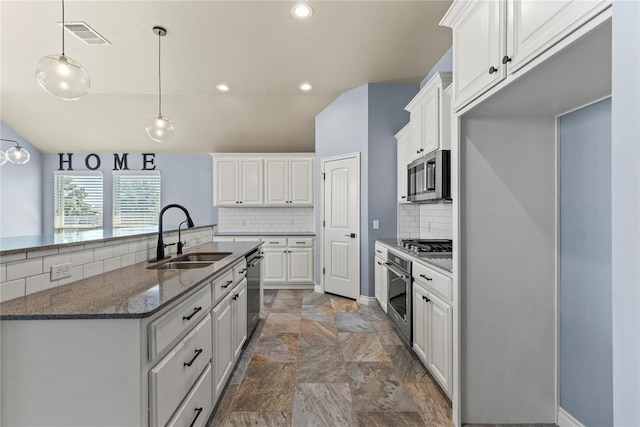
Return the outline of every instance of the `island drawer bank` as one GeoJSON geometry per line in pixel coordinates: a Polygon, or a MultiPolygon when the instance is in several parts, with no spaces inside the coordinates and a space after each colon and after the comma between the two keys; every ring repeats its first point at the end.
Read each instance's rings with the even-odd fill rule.
{"type": "Polygon", "coordinates": [[[137,426],[175,425],[179,423],[196,426],[205,426],[247,338],[246,313],[246,255],[260,246],[260,242],[206,244],[193,248],[191,252],[229,252],[228,256],[206,267],[186,270],[154,270],[145,262],[0,304],[2,324],[1,329],[2,397],[1,424],[14,426],[41,425],[77,426],[98,425],[137,426]]]}

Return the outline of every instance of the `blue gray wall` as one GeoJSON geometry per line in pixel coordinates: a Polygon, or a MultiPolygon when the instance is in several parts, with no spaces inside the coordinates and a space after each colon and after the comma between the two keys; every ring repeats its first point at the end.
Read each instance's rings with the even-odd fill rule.
{"type": "Polygon", "coordinates": [[[613,376],[613,424],[617,426],[640,426],[640,237],[640,77],[640,0],[613,1],[612,84],[612,250],[613,376]]]}
{"type": "Polygon", "coordinates": [[[611,276],[611,100],[607,99],[561,117],[559,123],[560,216],[559,351],[560,406],[583,424],[589,426],[613,426],[612,369],[611,276]]]}
{"type": "Polygon", "coordinates": [[[453,68],[452,61],[453,61],[452,52],[452,48],[449,48],[436,64],[433,67],[421,82],[419,87],[421,88],[431,79],[436,72],[451,72],[453,68]]]}
{"type": "MultiPolygon", "coordinates": [[[[154,162],[157,171],[161,173],[162,185],[161,204],[179,203],[186,207],[189,211],[196,225],[212,224],[217,222],[217,209],[213,207],[212,157],[208,154],[156,154],[154,162]]],[[[42,194],[43,204],[44,233],[53,233],[53,173],[59,169],[59,154],[44,154],[43,159],[42,171],[43,181],[43,190],[42,194]]],[[[111,212],[113,205],[112,182],[112,172],[114,167],[113,153],[97,153],[102,161],[99,170],[103,172],[104,228],[112,228],[111,212]]],[[[181,211],[171,209],[165,214],[164,223],[167,227],[176,226],[184,219],[181,211]]],[[[142,156],[138,153],[130,153],[128,157],[128,166],[131,171],[137,171],[142,169],[142,156]]],[[[74,153],[72,159],[74,170],[78,171],[87,170],[85,163],[86,153],[74,153]]]]}
{"type": "MultiPolygon", "coordinates": [[[[23,165],[18,165],[7,162],[0,169],[0,237],[10,237],[41,234],[43,230],[42,187],[42,156],[39,150],[15,132],[11,127],[0,121],[0,138],[16,140],[29,151],[31,157],[29,162],[23,165]]],[[[16,144],[3,141],[0,148],[5,151],[16,144]]]]}
{"type": "MultiPolygon", "coordinates": [[[[315,146],[317,171],[321,171],[321,159],[356,152],[361,152],[360,175],[361,206],[360,221],[360,295],[374,296],[372,256],[373,256],[373,238],[394,236],[396,232],[396,141],[393,135],[408,122],[409,117],[404,108],[420,88],[414,84],[367,84],[343,93],[316,117],[316,131],[315,146]],[[374,231],[371,224],[374,219],[380,220],[380,229],[374,231]]],[[[316,185],[316,232],[319,237],[322,233],[322,226],[321,180],[317,180],[316,185]]],[[[320,283],[320,256],[321,246],[318,238],[316,250],[316,283],[320,283]]]]}

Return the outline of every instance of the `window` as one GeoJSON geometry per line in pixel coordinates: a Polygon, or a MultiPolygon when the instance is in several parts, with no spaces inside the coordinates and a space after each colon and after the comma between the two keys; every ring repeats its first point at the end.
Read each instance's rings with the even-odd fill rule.
{"type": "Polygon", "coordinates": [[[145,231],[157,225],[161,199],[161,177],[159,172],[134,172],[121,171],[113,173],[113,221],[114,235],[118,229],[138,229],[145,231]]]}
{"type": "Polygon", "coordinates": [[[68,172],[54,172],[54,232],[62,232],[102,228],[103,224],[103,178],[101,172],[82,172],[76,173],[68,172]]]}

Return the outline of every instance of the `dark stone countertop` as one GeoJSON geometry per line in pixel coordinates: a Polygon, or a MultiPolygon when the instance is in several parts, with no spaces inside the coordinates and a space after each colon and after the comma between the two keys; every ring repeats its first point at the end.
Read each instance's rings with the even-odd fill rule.
{"type": "Polygon", "coordinates": [[[227,231],[225,232],[214,232],[214,240],[216,236],[261,236],[304,236],[315,237],[315,231],[299,232],[231,232],[227,231]]]}
{"type": "Polygon", "coordinates": [[[422,256],[418,257],[402,248],[399,244],[400,239],[396,238],[379,238],[374,241],[381,243],[394,250],[408,257],[410,257],[413,262],[419,262],[424,264],[429,267],[434,267],[442,273],[449,277],[452,277],[453,265],[452,255],[440,255],[422,256]]]}
{"type": "Polygon", "coordinates": [[[262,243],[250,242],[227,243],[223,242],[200,245],[184,252],[231,252],[231,254],[207,267],[195,269],[174,270],[148,269],[151,264],[147,262],[139,263],[51,289],[32,294],[0,304],[0,320],[85,319],[115,319],[148,317],[175,301],[202,283],[219,275],[253,250],[259,247],[262,243]]]}

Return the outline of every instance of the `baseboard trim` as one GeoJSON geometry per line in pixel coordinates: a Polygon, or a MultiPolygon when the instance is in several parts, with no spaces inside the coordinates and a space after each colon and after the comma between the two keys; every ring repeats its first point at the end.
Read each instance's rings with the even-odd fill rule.
{"type": "Polygon", "coordinates": [[[267,289],[271,290],[278,289],[290,289],[315,290],[314,284],[263,284],[263,289],[267,289]]]}
{"type": "Polygon", "coordinates": [[[321,286],[316,284],[315,286],[314,284],[314,292],[317,293],[323,293],[321,286]]]}
{"type": "Polygon", "coordinates": [[[569,413],[563,409],[564,408],[559,407],[558,414],[558,427],[583,427],[585,426],[576,419],[569,413]]]}
{"type": "Polygon", "coordinates": [[[360,295],[357,302],[363,305],[374,305],[378,304],[377,300],[375,297],[371,297],[362,295],[360,295]]]}

